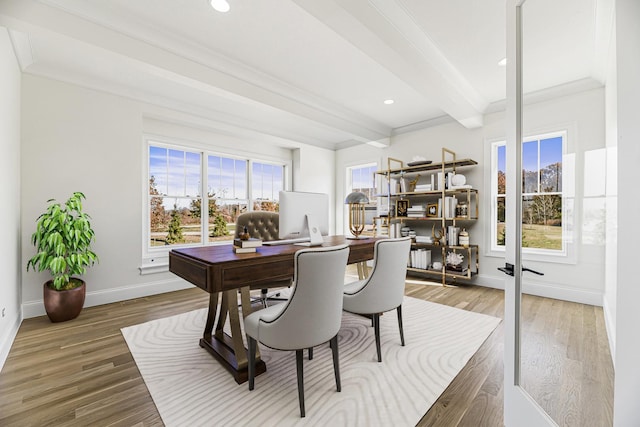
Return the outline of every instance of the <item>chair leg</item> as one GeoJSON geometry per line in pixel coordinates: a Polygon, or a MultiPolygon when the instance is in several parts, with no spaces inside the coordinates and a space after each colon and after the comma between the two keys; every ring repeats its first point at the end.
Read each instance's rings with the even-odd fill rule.
{"type": "Polygon", "coordinates": [[[338,346],[337,335],[330,340],[330,346],[332,350],[334,370],[334,372],[336,383],[337,391],[341,393],[341,385],[339,367],[339,361],[338,346]]]}
{"type": "Polygon", "coordinates": [[[401,345],[404,346],[405,346],[405,342],[404,338],[403,329],[402,314],[401,305],[397,307],[397,313],[399,328],[401,340],[401,345]]]}
{"type": "Polygon", "coordinates": [[[308,350],[308,359],[311,360],[313,359],[313,347],[309,347],[308,350]]]}
{"type": "Polygon", "coordinates": [[[296,350],[296,364],[297,370],[298,390],[300,411],[301,417],[305,417],[304,392],[303,369],[303,350],[296,350]]]}
{"type": "Polygon", "coordinates": [[[251,337],[248,337],[249,356],[248,365],[248,377],[249,375],[248,382],[249,390],[254,390],[255,368],[255,364],[256,346],[257,344],[255,339],[251,337]]]}
{"type": "Polygon", "coordinates": [[[268,290],[266,289],[261,289],[261,297],[260,297],[263,307],[266,308],[268,307],[267,300],[268,290]]]}
{"type": "Polygon", "coordinates": [[[381,354],[380,333],[380,315],[381,314],[377,313],[373,315],[374,326],[376,345],[378,359],[378,363],[382,361],[381,354]]]}

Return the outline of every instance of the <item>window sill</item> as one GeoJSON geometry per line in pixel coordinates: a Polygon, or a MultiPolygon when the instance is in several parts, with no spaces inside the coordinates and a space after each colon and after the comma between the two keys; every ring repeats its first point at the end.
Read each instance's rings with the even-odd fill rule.
{"type": "MultiPolygon", "coordinates": [[[[567,254],[560,253],[556,254],[529,253],[523,252],[522,255],[522,261],[541,262],[563,264],[577,264],[575,257],[571,255],[571,251],[567,254]]],[[[485,257],[505,258],[505,251],[489,250],[484,253],[485,257]]]]}
{"type": "Polygon", "coordinates": [[[164,260],[154,260],[151,262],[143,262],[139,267],[140,275],[144,275],[160,273],[169,272],[169,264],[168,259],[164,260]]]}

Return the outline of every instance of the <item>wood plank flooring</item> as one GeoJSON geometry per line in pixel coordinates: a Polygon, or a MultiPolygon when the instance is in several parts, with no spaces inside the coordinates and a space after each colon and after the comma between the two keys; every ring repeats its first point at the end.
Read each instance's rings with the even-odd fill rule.
{"type": "MultiPolygon", "coordinates": [[[[24,320],[0,376],[0,426],[163,426],[162,422],[123,338],[119,328],[204,307],[208,305],[208,295],[198,288],[84,309],[76,320],[54,325],[45,317],[24,320]]],[[[532,335],[531,344],[540,352],[537,359],[527,358],[528,366],[544,370],[544,376],[537,370],[526,378],[527,384],[561,426],[612,426],[613,372],[600,308],[528,296],[524,302],[527,308],[525,321],[526,333],[532,335]],[[547,361],[554,361],[551,368],[542,368],[547,361]]],[[[417,425],[425,426],[501,426],[503,398],[503,330],[501,324],[488,339],[417,425]]],[[[442,287],[436,284],[408,284],[405,292],[410,296],[498,317],[503,317],[503,291],[475,286],[442,287]]]]}

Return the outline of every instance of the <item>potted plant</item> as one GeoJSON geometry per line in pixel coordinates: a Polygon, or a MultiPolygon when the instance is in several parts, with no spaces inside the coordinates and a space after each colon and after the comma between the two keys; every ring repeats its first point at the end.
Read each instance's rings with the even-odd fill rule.
{"type": "Polygon", "coordinates": [[[38,252],[27,262],[27,272],[31,266],[35,270],[40,271],[49,270],[53,278],[44,284],[44,303],[47,314],[52,322],[59,322],[73,319],[78,316],[83,307],[86,291],[85,282],[76,276],[84,274],[87,267],[91,266],[98,261],[98,257],[90,248],[91,243],[94,239],[94,232],[91,227],[89,215],[82,211],[82,200],[87,198],[80,192],[74,192],[64,205],[58,203],[53,199],[48,200],[49,205],[46,211],[38,217],[36,229],[31,238],[33,244],[38,252]]]}

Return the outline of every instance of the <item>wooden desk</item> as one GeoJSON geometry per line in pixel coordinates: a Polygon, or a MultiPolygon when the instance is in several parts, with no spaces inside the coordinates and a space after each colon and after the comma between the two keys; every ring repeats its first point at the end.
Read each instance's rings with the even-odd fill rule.
{"type": "MultiPolygon", "coordinates": [[[[169,270],[175,274],[206,291],[210,294],[208,315],[203,336],[200,340],[200,346],[204,348],[229,370],[239,384],[248,380],[248,368],[247,352],[243,342],[237,300],[237,293],[240,289],[243,318],[251,313],[249,286],[292,278],[294,273],[294,254],[304,246],[287,245],[261,246],[256,253],[235,254],[232,249],[232,244],[222,245],[172,250],[169,255],[169,270]],[[220,293],[222,296],[221,309],[214,333],[213,328],[216,319],[218,302],[220,293]],[[231,335],[224,333],[223,328],[228,315],[231,328],[231,335]]],[[[346,239],[342,236],[326,236],[323,246],[330,246],[347,243],[350,248],[348,263],[360,263],[373,258],[374,242],[380,238],[354,239],[346,239]]],[[[257,353],[256,375],[266,371],[266,366],[257,353]]]]}

